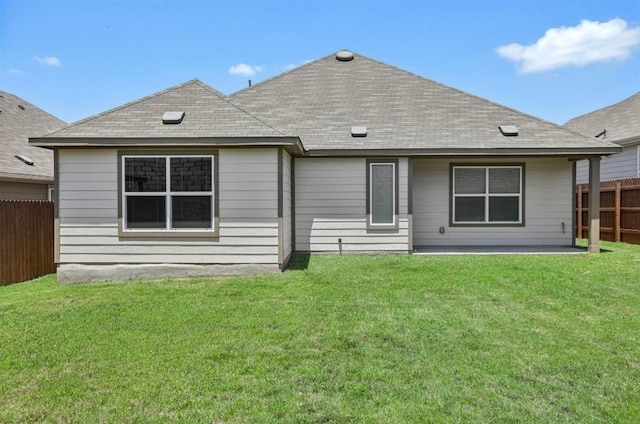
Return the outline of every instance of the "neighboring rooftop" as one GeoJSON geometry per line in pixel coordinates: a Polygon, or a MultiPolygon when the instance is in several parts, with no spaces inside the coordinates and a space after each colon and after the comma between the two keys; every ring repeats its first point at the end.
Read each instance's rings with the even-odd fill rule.
{"type": "Polygon", "coordinates": [[[66,125],[64,122],[24,100],[12,94],[0,91],[0,179],[5,180],[53,181],[53,153],[49,150],[29,145],[28,141],[29,137],[38,137],[60,129],[66,125]]]}
{"type": "Polygon", "coordinates": [[[620,102],[592,112],[572,119],[564,125],[567,128],[585,135],[592,137],[596,137],[610,141],[624,144],[625,141],[633,142],[640,141],[640,91],[632,96],[620,102]]]}

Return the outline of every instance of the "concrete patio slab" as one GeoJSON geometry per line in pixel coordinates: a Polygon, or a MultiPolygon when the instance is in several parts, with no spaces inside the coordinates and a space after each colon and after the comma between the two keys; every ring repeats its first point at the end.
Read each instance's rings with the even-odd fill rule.
{"type": "Polygon", "coordinates": [[[418,246],[414,248],[414,254],[423,255],[494,255],[533,254],[582,254],[587,253],[587,249],[582,247],[564,246],[418,246]]]}

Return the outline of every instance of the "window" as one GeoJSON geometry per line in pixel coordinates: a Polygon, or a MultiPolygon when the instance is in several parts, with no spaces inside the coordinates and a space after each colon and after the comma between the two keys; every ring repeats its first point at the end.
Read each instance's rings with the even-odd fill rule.
{"type": "Polygon", "coordinates": [[[378,160],[369,160],[367,163],[367,206],[368,228],[397,228],[398,221],[397,217],[398,213],[398,180],[397,176],[398,170],[398,161],[378,160]]]}
{"type": "Polygon", "coordinates": [[[523,165],[510,165],[508,166],[452,166],[452,224],[523,224],[523,165]]]}
{"type": "Polygon", "coordinates": [[[158,231],[181,232],[213,232],[215,211],[214,168],[215,161],[213,155],[148,155],[142,156],[122,155],[122,230],[126,232],[151,232],[158,231]]]}

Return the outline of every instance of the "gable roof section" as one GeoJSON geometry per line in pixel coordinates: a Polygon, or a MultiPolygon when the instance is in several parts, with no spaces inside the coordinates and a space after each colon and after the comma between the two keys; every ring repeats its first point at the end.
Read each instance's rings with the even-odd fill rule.
{"type": "Polygon", "coordinates": [[[186,143],[188,139],[237,139],[283,137],[280,132],[227,101],[222,94],[198,80],[193,80],[75,123],[61,130],[38,139],[32,140],[33,144],[46,146],[67,145],[98,144],[102,142],[108,144],[135,144],[135,140],[145,139],[160,143],[164,140],[172,140],[177,143],[181,140],[186,143]],[[177,111],[184,112],[184,117],[180,123],[163,124],[163,113],[177,111]]]}
{"type": "Polygon", "coordinates": [[[41,182],[53,182],[53,153],[49,150],[29,145],[28,141],[29,137],[37,137],[58,130],[66,125],[64,122],[24,100],[12,94],[0,91],[0,180],[11,180],[41,182]],[[29,165],[14,156],[23,155],[33,160],[33,165],[29,165]]]}
{"type": "Polygon", "coordinates": [[[592,112],[569,120],[564,127],[593,138],[606,130],[605,140],[622,144],[640,142],[640,91],[632,96],[620,102],[592,112]]]}
{"type": "Polygon", "coordinates": [[[338,60],[333,54],[235,93],[229,97],[231,102],[284,132],[299,136],[306,149],[312,154],[324,151],[338,154],[350,151],[368,150],[381,153],[400,150],[417,154],[470,154],[549,153],[558,154],[562,151],[587,154],[610,153],[617,151],[610,143],[584,137],[559,126],[449,87],[363,56],[355,54],[352,60],[338,60]],[[498,127],[513,124],[518,130],[518,136],[504,136],[498,127]],[[353,137],[350,130],[355,126],[368,128],[366,137],[353,137]]]}

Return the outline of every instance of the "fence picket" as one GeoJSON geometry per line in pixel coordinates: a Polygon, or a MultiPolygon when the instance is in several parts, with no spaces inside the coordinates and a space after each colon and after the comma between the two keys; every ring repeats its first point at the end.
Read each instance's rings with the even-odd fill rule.
{"type": "MultiPolygon", "coordinates": [[[[629,179],[600,182],[600,207],[601,220],[600,239],[608,241],[619,241],[634,244],[640,244],[640,178],[629,179]]],[[[581,205],[588,204],[589,184],[582,184],[577,186],[576,194],[577,198],[576,219],[576,234],[578,238],[588,237],[588,227],[584,226],[585,221],[584,214],[589,210],[581,205]]]]}
{"type": "Polygon", "coordinates": [[[0,286],[28,280],[57,271],[54,261],[54,211],[52,202],[43,201],[0,200],[0,286]]]}

